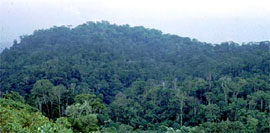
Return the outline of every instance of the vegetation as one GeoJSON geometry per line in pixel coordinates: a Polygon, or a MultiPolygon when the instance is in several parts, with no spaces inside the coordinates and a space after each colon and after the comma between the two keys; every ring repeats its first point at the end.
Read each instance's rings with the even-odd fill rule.
{"type": "Polygon", "coordinates": [[[233,42],[226,42],[219,44],[212,44],[196,41],[198,40],[163,33],[157,30],[140,27],[131,27],[127,25],[119,26],[103,21],[101,22],[89,22],[73,28],[65,26],[36,31],[31,35],[22,36],[20,42],[15,41],[12,47],[3,51],[0,56],[0,86],[2,98],[0,102],[0,131],[7,132],[13,132],[20,131],[24,132],[41,130],[56,132],[164,132],[241,132],[245,133],[270,132],[270,41],[252,42],[240,45],[233,42]]]}
{"type": "Polygon", "coordinates": [[[8,99],[0,99],[0,132],[6,133],[7,132],[19,132],[23,133],[36,132],[57,133],[63,133],[63,132],[67,133],[71,133],[74,132],[70,129],[66,128],[63,124],[59,123],[55,123],[51,122],[48,118],[44,117],[38,110],[28,105],[26,105],[20,102],[16,102],[12,100],[8,99]]]}

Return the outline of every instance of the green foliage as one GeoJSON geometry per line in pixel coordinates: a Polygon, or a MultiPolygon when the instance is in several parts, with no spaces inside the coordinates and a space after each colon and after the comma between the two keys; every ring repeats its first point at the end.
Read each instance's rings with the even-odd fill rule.
{"type": "Polygon", "coordinates": [[[9,93],[6,92],[6,93],[2,95],[2,98],[8,99],[18,102],[24,103],[24,98],[17,92],[12,91],[9,93]]]}
{"type": "Polygon", "coordinates": [[[25,110],[30,113],[33,112],[38,112],[38,109],[35,108],[26,104],[20,103],[22,102],[17,102],[10,99],[6,99],[0,98],[0,105],[3,107],[8,107],[12,109],[21,110],[25,110]]]}
{"type": "Polygon", "coordinates": [[[57,118],[57,120],[55,122],[56,124],[61,125],[69,129],[70,129],[72,125],[71,124],[66,117],[60,117],[62,118],[57,118]]]}
{"type": "Polygon", "coordinates": [[[222,133],[227,133],[238,132],[242,132],[245,128],[245,127],[241,122],[237,121],[233,122],[227,121],[221,121],[223,122],[215,123],[204,123],[194,129],[196,131],[198,131],[204,133],[213,133],[211,132],[217,133],[215,132],[222,133]]]}
{"type": "MultiPolygon", "coordinates": [[[[100,22],[88,22],[73,28],[64,26],[34,31],[32,35],[22,36],[20,41],[15,43],[12,47],[3,51],[0,56],[0,90],[4,98],[23,102],[21,95],[25,98],[25,102],[38,108],[44,115],[68,128],[71,126],[75,131],[86,132],[91,131],[118,132],[126,130],[130,131],[147,132],[166,132],[167,130],[183,132],[218,132],[269,132],[270,98],[270,71],[269,67],[270,59],[270,41],[258,42],[252,42],[240,45],[233,42],[226,42],[215,45],[191,39],[163,33],[157,30],[140,27],[131,27],[127,25],[116,25],[104,21],[100,22]]],[[[9,107],[24,108],[22,104],[13,104],[9,107]]],[[[10,100],[6,103],[1,100],[2,106],[10,104],[10,100]]],[[[26,110],[36,110],[27,107],[26,110]]]]}
{"type": "Polygon", "coordinates": [[[256,131],[258,124],[258,120],[255,118],[253,118],[249,116],[247,122],[247,126],[245,130],[247,133],[252,133],[256,132],[256,131]]]}
{"type": "Polygon", "coordinates": [[[166,127],[166,133],[191,133],[195,131],[196,130],[191,127],[188,127],[182,126],[181,129],[178,129],[174,130],[176,129],[166,127]]]}
{"type": "Polygon", "coordinates": [[[73,118],[69,118],[69,121],[71,121],[72,126],[75,131],[87,133],[88,132],[98,131],[99,130],[99,126],[96,124],[98,123],[97,116],[94,114],[89,114],[87,115],[80,116],[73,118]]]}
{"type": "Polygon", "coordinates": [[[24,133],[33,132],[37,132],[56,133],[60,133],[64,132],[68,133],[72,133],[72,130],[69,129],[60,124],[56,124],[50,121],[39,112],[34,112],[32,108],[32,107],[25,105],[20,102],[15,102],[10,100],[4,99],[0,99],[1,103],[0,102],[0,132],[20,132],[24,133]],[[4,102],[5,102],[5,104],[1,104],[4,102]]]}
{"type": "Polygon", "coordinates": [[[101,102],[99,98],[98,98],[93,94],[80,94],[75,97],[75,102],[74,104],[67,107],[66,112],[67,115],[69,120],[71,123],[72,127],[75,131],[82,132],[86,132],[99,131],[99,127],[98,123],[97,114],[98,113],[104,108],[104,106],[101,102]]]}

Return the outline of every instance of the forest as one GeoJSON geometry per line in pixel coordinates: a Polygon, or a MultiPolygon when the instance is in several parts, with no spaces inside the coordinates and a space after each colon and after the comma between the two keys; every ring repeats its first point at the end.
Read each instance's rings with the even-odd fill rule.
{"type": "Polygon", "coordinates": [[[30,35],[22,35],[19,41],[14,40],[12,47],[4,50],[0,55],[0,132],[7,133],[11,132],[64,133],[80,132],[85,133],[91,132],[96,133],[202,133],[263,133],[270,132],[270,41],[242,43],[226,42],[218,44],[213,44],[171,34],[165,34],[158,30],[135,26],[111,24],[105,20],[100,22],[88,22],[75,27],[67,26],[57,26],[47,29],[36,30],[30,35]]]}

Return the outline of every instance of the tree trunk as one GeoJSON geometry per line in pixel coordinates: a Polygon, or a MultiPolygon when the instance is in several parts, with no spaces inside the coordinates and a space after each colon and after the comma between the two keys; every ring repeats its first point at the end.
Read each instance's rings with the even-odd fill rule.
{"type": "Polygon", "coordinates": [[[177,112],[176,117],[176,122],[179,122],[180,118],[179,119],[179,114],[177,112]]]}
{"type": "Polygon", "coordinates": [[[209,88],[208,89],[210,90],[212,86],[211,81],[212,77],[210,73],[208,79],[208,84],[209,88]]]}
{"type": "Polygon", "coordinates": [[[226,105],[228,102],[227,97],[227,93],[226,86],[225,88],[223,81],[222,84],[222,88],[224,92],[224,97],[226,105]]]}
{"type": "Polygon", "coordinates": [[[50,112],[49,107],[46,100],[44,93],[43,96],[43,101],[46,106],[46,107],[48,114],[49,116],[50,114],[50,112]]]}
{"type": "Polygon", "coordinates": [[[175,91],[177,88],[177,79],[175,78],[173,82],[174,86],[175,91]]]}
{"type": "Polygon", "coordinates": [[[42,104],[39,98],[37,98],[38,102],[38,106],[40,111],[42,112],[42,104]]]}
{"type": "Polygon", "coordinates": [[[261,104],[261,112],[263,109],[263,99],[260,100],[261,104]]]}
{"type": "Polygon", "coordinates": [[[183,123],[183,100],[181,100],[180,111],[180,124],[182,127],[183,123]]]}
{"type": "Polygon", "coordinates": [[[58,102],[59,114],[59,119],[61,116],[61,106],[60,99],[59,97],[58,102]]]}
{"type": "Polygon", "coordinates": [[[193,110],[193,116],[196,117],[197,113],[197,109],[194,101],[193,110]]]}

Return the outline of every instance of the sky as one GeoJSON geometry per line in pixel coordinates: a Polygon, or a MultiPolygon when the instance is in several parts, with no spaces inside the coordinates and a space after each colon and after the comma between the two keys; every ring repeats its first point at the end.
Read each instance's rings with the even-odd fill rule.
{"type": "Polygon", "coordinates": [[[162,31],[165,33],[175,34],[184,37],[194,38],[200,41],[214,43],[219,43],[227,41],[232,41],[240,43],[254,41],[264,41],[270,39],[270,2],[267,0],[0,0],[0,45],[6,43],[10,44],[14,39],[18,39],[22,35],[27,35],[32,34],[34,30],[49,28],[53,26],[70,25],[76,26],[89,21],[98,21],[105,20],[111,23],[120,25],[124,24],[128,24],[132,26],[143,26],[147,28],[154,28],[162,31]]]}

